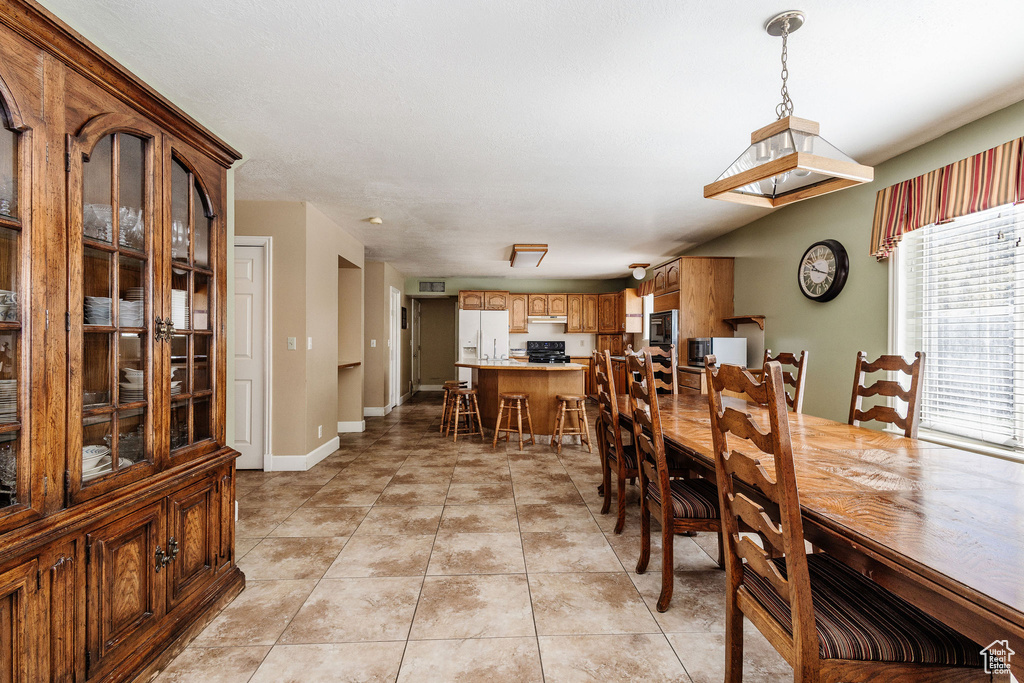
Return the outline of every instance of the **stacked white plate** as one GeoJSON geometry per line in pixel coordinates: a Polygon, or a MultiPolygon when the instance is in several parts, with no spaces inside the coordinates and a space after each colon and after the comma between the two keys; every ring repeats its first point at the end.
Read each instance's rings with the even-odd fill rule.
{"type": "Polygon", "coordinates": [[[183,382],[181,381],[172,381],[171,384],[171,392],[170,392],[172,396],[176,395],[181,394],[182,390],[182,386],[183,382]]]}
{"type": "Polygon", "coordinates": [[[134,287],[127,290],[126,299],[120,299],[119,320],[120,327],[144,327],[144,288],[140,287],[134,287]]]}
{"type": "Polygon", "coordinates": [[[112,299],[109,297],[94,297],[86,296],[84,299],[84,310],[85,324],[90,325],[111,325],[111,305],[112,299]]]}
{"type": "Polygon", "coordinates": [[[172,289],[171,314],[173,324],[176,329],[181,330],[189,328],[189,316],[187,290],[182,290],[172,289]]]}
{"type": "Polygon", "coordinates": [[[85,204],[83,208],[83,228],[86,236],[103,241],[110,242],[112,235],[112,207],[108,204],[85,204]]]}
{"type": "Polygon", "coordinates": [[[12,423],[17,421],[17,380],[0,380],[0,423],[12,423]]]}
{"type": "Polygon", "coordinates": [[[87,445],[82,448],[83,463],[82,467],[83,479],[90,479],[112,470],[112,460],[110,456],[111,450],[108,446],[102,445],[87,445]]]}
{"type": "Polygon", "coordinates": [[[120,403],[131,403],[145,400],[144,371],[130,368],[122,368],[123,379],[120,384],[120,403]]]}

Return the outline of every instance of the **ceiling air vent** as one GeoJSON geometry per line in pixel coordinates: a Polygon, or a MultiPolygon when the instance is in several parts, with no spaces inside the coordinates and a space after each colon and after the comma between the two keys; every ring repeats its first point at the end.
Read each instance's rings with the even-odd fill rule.
{"type": "Polygon", "coordinates": [[[445,281],[419,281],[419,292],[444,293],[445,291],[445,281]]]}

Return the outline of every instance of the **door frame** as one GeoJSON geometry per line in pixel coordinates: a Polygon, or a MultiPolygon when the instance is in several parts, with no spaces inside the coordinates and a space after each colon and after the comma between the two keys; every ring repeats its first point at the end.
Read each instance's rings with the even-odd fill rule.
{"type": "Polygon", "coordinates": [[[264,418],[263,432],[264,440],[263,471],[273,471],[272,426],[273,405],[272,360],[272,331],[273,291],[272,272],[273,237],[269,236],[243,236],[235,235],[234,246],[262,248],[264,253],[264,367],[264,418]]]}
{"type": "Polygon", "coordinates": [[[419,390],[421,383],[421,332],[420,327],[421,305],[419,299],[411,299],[410,326],[411,363],[412,361],[411,393],[415,393],[419,390]]]}
{"type": "Polygon", "coordinates": [[[389,396],[387,412],[401,404],[401,291],[391,285],[390,292],[389,358],[389,385],[388,390],[389,396]]]}

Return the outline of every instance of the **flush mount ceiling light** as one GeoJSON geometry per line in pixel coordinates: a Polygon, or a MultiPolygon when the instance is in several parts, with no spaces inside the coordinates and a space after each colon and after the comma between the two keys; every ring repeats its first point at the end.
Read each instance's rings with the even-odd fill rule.
{"type": "Polygon", "coordinates": [[[787,44],[789,35],[804,25],[804,13],[797,11],[788,11],[771,18],[764,26],[769,35],[782,37],[782,102],[776,106],[777,121],[752,133],[750,147],[714,182],[704,187],[704,197],[751,205],[773,208],[873,180],[873,169],[859,164],[819,136],[819,123],[793,116],[793,104],[788,92],[787,44]]]}
{"type": "Polygon", "coordinates": [[[383,222],[382,218],[378,217],[374,216],[376,217],[370,217],[368,220],[369,223],[376,225],[381,225],[383,222]]]}
{"type": "Polygon", "coordinates": [[[646,268],[651,264],[647,263],[634,263],[629,266],[632,271],[632,275],[634,279],[638,280],[642,280],[646,275],[646,268]]]}
{"type": "Polygon", "coordinates": [[[538,266],[547,252],[547,244],[514,244],[512,250],[510,261],[511,268],[519,268],[534,267],[538,266]]]}

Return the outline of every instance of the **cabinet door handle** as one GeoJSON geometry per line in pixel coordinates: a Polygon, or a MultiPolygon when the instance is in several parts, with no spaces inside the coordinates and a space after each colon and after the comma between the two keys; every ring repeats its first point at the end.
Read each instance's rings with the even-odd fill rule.
{"type": "Polygon", "coordinates": [[[178,544],[177,540],[173,537],[171,537],[168,542],[168,547],[169,553],[166,562],[167,563],[174,561],[178,554],[179,550],[178,544]]]}
{"type": "Polygon", "coordinates": [[[162,547],[158,547],[155,552],[155,572],[159,573],[160,571],[167,562],[165,553],[162,547]]]}

